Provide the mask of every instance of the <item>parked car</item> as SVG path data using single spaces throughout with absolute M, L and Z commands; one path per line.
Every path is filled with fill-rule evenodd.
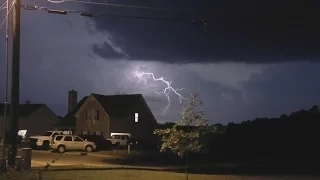
M 63 153 L 68 150 L 84 150 L 88 152 L 91 152 L 95 150 L 96 148 L 96 144 L 93 142 L 84 140 L 80 137 L 75 135 L 56 135 L 52 141 L 51 142 L 50 147 L 55 150 L 56 150 L 60 153 Z
M 133 150 L 140 150 L 149 151 L 153 151 L 157 150 L 157 146 L 154 144 L 149 143 L 137 137 L 132 137 L 128 140 L 128 144 L 130 144 L 130 148 Z
M 30 136 L 29 139 L 29 143 L 30 147 L 34 149 L 39 147 L 46 150 L 50 149 L 50 143 L 52 140 L 56 135 L 69 134 L 69 132 L 65 131 L 47 131 L 42 134 L 43 135 L 34 136 Z
M 94 135 L 80 135 L 81 138 L 95 143 L 97 147 L 96 149 L 99 150 L 109 150 L 113 148 L 113 146 L 111 142 L 111 141 L 108 140 L 102 136 Z
M 111 138 L 106 139 L 109 140 L 114 146 L 119 147 L 125 147 L 128 143 L 128 141 L 131 135 L 128 135 L 128 133 L 111 133 Z

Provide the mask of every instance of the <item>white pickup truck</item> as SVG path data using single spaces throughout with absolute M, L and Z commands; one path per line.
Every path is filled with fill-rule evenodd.
M 68 134 L 72 134 L 71 132 L 67 131 L 47 131 L 42 134 L 43 135 L 34 136 L 30 136 L 29 139 L 29 144 L 32 149 L 41 148 L 46 150 L 50 149 L 50 143 L 55 136 L 58 135 Z
M 114 145 L 117 147 L 122 147 L 127 145 L 129 138 L 130 140 L 131 134 L 129 133 L 111 133 L 111 138 L 106 139 L 108 140 Z

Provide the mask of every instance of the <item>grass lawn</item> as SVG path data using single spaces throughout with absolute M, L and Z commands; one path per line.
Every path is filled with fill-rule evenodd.
M 126 169 L 117 168 L 103 169 L 98 169 L 93 167 L 85 166 L 82 167 L 78 166 L 71 166 L 67 167 L 51 167 L 49 171 L 45 172 L 41 177 L 45 180 L 185 180 L 187 176 L 183 173 L 179 173 L 162 171 L 152 170 Z M 189 174 L 189 180 L 314 180 L 319 179 L 319 177 L 303 176 L 286 176 L 282 175 L 274 176 L 265 176 L 225 175 L 213 175 Z M 0 179 L 21 180 L 30 180 L 35 178 L 27 178 L 32 176 L 31 174 L 36 175 L 38 169 L 34 168 L 31 172 L 10 173 L 8 177 L 0 176 Z
M 61 179 L 68 180 L 66 179 L 85 180 L 121 180 L 184 180 L 186 179 L 184 174 L 158 171 L 133 170 L 88 170 L 86 171 L 54 171 L 48 172 L 42 177 L 45 179 Z M 190 175 L 190 180 L 197 180 L 201 179 L 204 180 L 213 180 L 212 176 L 208 175 Z
M 48 171 L 42 176 L 44 180 L 186 180 L 186 176 L 182 173 L 178 173 L 158 171 L 134 170 L 118 170 L 112 169 L 114 170 L 82 170 L 60 171 Z M 315 180 L 320 177 L 313 177 L 315 178 L 310 177 L 278 176 L 254 176 L 220 175 L 205 175 L 189 174 L 189 180 L 302 180 L 306 179 L 311 180 Z M 16 179 L 24 179 L 25 175 L 24 175 Z M 10 177 L 11 180 L 15 178 Z

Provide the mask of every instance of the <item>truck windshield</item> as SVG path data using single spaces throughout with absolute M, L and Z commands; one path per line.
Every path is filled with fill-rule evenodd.
M 52 132 L 46 132 L 42 135 L 45 136 L 51 136 Z
M 120 139 L 120 135 L 114 135 L 110 137 L 113 139 Z

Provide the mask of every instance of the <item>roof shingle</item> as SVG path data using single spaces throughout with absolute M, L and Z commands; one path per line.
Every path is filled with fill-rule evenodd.
M 131 113 L 135 108 L 133 107 L 138 106 L 144 106 L 141 101 L 143 98 L 141 94 L 118 95 L 111 95 L 105 96 L 107 95 L 92 94 L 97 100 L 104 109 L 105 111 L 109 116 L 120 117 L 124 116 Z

